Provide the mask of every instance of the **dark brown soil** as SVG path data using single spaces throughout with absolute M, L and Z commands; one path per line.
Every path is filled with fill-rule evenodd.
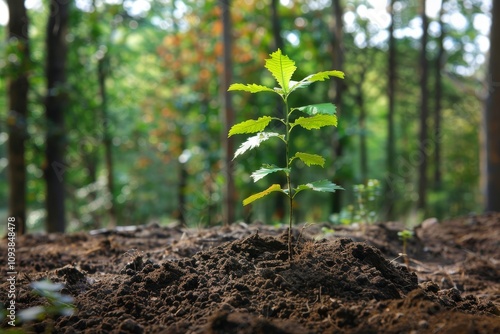
M 22 325 L 25 332 L 82 333 L 451 333 L 500 333 L 500 213 L 441 222 L 428 220 L 415 229 L 415 236 L 408 244 L 411 268 L 407 269 L 401 256 L 401 242 L 396 234 L 404 227 L 390 223 L 367 227 L 363 232 L 353 227 L 337 227 L 332 237 L 322 232 L 320 224 L 294 230 L 294 257 L 292 263 L 288 261 L 286 228 L 278 229 L 259 224 L 248 226 L 238 223 L 228 228 L 190 229 L 152 225 L 67 235 L 27 235 L 17 239 L 17 310 L 48 303 L 45 298 L 34 295 L 28 283 L 47 278 L 54 282 L 64 283 L 63 293 L 73 296 L 76 310 L 72 316 L 51 316 L 42 321 L 32 321 Z M 7 302 L 8 283 L 4 279 L 0 292 L 0 302 Z M 0 245 L 2 255 L 0 266 L 6 268 L 6 239 Z M 7 332 L 10 327 L 5 318 L 0 329 Z

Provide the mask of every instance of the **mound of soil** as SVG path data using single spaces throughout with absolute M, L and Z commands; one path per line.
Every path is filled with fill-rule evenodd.
M 500 215 L 477 216 L 448 222 L 426 221 L 415 229 L 416 236 L 409 245 L 410 269 L 404 266 L 398 253 L 401 246 L 396 234 L 402 227 L 396 224 L 371 225 L 362 232 L 352 227 L 337 227 L 335 234 L 327 239 L 322 238 L 321 225 L 294 231 L 294 259 L 289 262 L 286 230 L 260 225 L 237 224 L 231 227 L 200 230 L 185 229 L 177 226 L 161 227 L 156 224 L 67 235 L 28 235 L 19 238 L 17 248 L 18 274 L 16 306 L 20 309 L 49 303 L 46 299 L 33 294 L 29 282 L 47 278 L 54 282 L 65 283 L 61 293 L 73 296 L 76 310 L 72 316 L 57 315 L 23 324 L 23 330 L 32 333 L 289 333 L 500 333 L 499 291 L 500 287 L 499 245 Z M 8 281 L 0 292 L 1 301 L 7 301 Z M 1 325 L 4 330 L 10 327 L 6 318 Z M 6 267 L 5 256 L 0 261 L 0 265 Z

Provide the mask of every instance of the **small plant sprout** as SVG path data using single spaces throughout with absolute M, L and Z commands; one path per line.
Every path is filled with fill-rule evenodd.
M 355 214 L 357 221 L 359 221 L 362 226 L 364 232 L 366 228 L 366 224 L 371 225 L 376 222 L 377 218 L 378 201 L 380 193 L 380 182 L 375 179 L 370 179 L 364 184 L 358 184 L 353 187 L 356 203 L 356 214 Z
M 237 134 L 257 134 L 245 140 L 236 151 L 233 159 L 252 149 L 256 148 L 262 143 L 272 138 L 276 138 L 284 142 L 284 147 L 287 159 L 282 167 L 266 164 L 251 174 L 253 181 L 257 182 L 272 173 L 278 172 L 284 174 L 286 178 L 286 184 L 284 188 L 277 184 L 273 184 L 265 190 L 250 196 L 243 200 L 243 205 L 247 205 L 274 192 L 280 192 L 289 198 L 289 215 L 288 244 L 289 260 L 292 257 L 291 235 L 293 216 L 293 201 L 297 194 L 304 190 L 312 190 L 322 192 L 333 192 L 342 188 L 327 180 L 321 180 L 292 187 L 293 162 L 298 159 L 308 166 L 317 165 L 324 167 L 325 158 L 319 155 L 303 152 L 291 152 L 290 143 L 290 137 L 294 128 L 299 126 L 307 130 L 319 129 L 326 126 L 337 126 L 336 107 L 330 103 L 316 104 L 291 108 L 288 103 L 289 96 L 299 88 L 304 88 L 317 81 L 323 81 L 332 77 L 344 78 L 344 73 L 336 70 L 319 72 L 308 76 L 300 81 L 291 80 L 292 76 L 297 68 L 292 60 L 278 49 L 266 61 L 265 67 L 278 82 L 279 87 L 272 88 L 256 84 L 246 84 L 237 83 L 230 86 L 228 91 L 243 91 L 253 93 L 268 92 L 278 94 L 285 103 L 285 118 L 262 116 L 257 119 L 247 120 L 235 125 L 230 129 L 228 137 Z M 272 120 L 285 124 L 284 133 L 270 132 L 265 130 Z M 299 111 L 303 116 L 298 117 L 291 121 L 291 114 Z
M 412 239 L 414 234 L 412 230 L 405 229 L 405 230 L 398 232 L 398 236 L 401 241 L 402 241 L 402 245 L 403 247 L 401 256 L 403 256 L 407 267 L 409 270 L 409 258 L 407 254 L 407 247 L 408 241 Z

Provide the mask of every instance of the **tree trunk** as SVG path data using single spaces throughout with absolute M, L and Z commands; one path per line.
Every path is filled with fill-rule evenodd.
M 179 161 L 178 178 L 179 176 L 177 187 L 177 196 L 178 210 L 175 215 L 181 225 L 185 226 L 186 222 L 185 213 L 187 200 L 186 199 L 186 190 L 187 186 L 188 172 L 186 168 L 186 161 Z M 186 136 L 184 132 L 183 126 L 178 124 L 177 127 L 177 135 L 180 141 L 180 150 L 181 154 L 186 150 L 187 146 L 187 140 Z
M 222 19 L 223 29 L 222 33 L 223 49 L 223 70 L 220 91 L 222 103 L 222 122 L 223 126 L 222 131 L 223 159 L 223 174 L 226 180 L 223 191 L 223 208 L 222 212 L 224 225 L 228 225 L 235 221 L 235 190 L 232 161 L 232 157 L 234 153 L 234 142 L 232 138 L 227 135 L 231 127 L 234 123 L 234 114 L 230 92 L 227 91 L 232 81 L 232 29 L 230 9 L 230 0 L 220 0 L 220 4 L 222 12 Z
M 284 48 L 284 44 L 283 40 L 281 36 L 281 21 L 279 15 L 278 7 L 280 2 L 278 1 L 280 0 L 272 0 L 271 3 L 271 18 L 272 28 L 274 40 L 274 51 L 278 49 L 279 48 L 283 52 L 281 53 L 286 54 Z
M 87 184 L 95 185 L 97 181 L 98 155 L 97 151 L 95 146 L 89 147 L 86 145 L 80 145 L 80 150 L 85 168 L 87 171 Z M 90 214 L 92 218 L 92 223 L 89 227 L 93 229 L 98 229 L 102 227 L 101 222 L 101 216 L 98 212 L 92 211 Z M 98 197 L 97 190 L 94 188 L 89 192 L 88 197 L 88 201 L 92 202 L 96 201 Z M 78 216 L 78 209 L 73 210 L 75 216 Z
M 17 44 L 18 55 L 19 59 L 18 65 L 12 65 L 10 73 L 12 73 L 8 78 L 8 118 L 7 122 L 9 138 L 8 143 L 8 158 L 9 162 L 8 166 L 9 184 L 9 217 L 15 218 L 16 230 L 17 235 L 23 235 L 26 231 L 26 177 L 25 142 L 28 136 L 27 128 L 28 108 L 28 93 L 29 87 L 28 74 L 30 63 L 30 59 L 28 28 L 28 18 L 25 6 L 24 1 L 14 0 L 7 0 L 10 18 L 8 26 L 8 42 Z
M 360 80 L 357 86 L 357 92 L 355 97 L 356 103 L 360 111 L 359 119 L 360 141 L 360 169 L 362 182 L 365 183 L 368 178 L 368 158 L 366 138 L 366 109 L 364 101 L 363 90 L 363 84 L 365 80 L 366 74 L 366 68 L 363 68 L 360 76 Z
M 391 22 L 389 28 L 389 39 L 388 62 L 388 115 L 387 124 L 388 128 L 387 147 L 387 171 L 385 183 L 386 219 L 390 220 L 394 219 L 394 201 L 397 196 L 397 190 L 394 183 L 396 174 L 395 169 L 396 152 L 394 115 L 395 117 L 395 94 L 396 72 L 396 44 L 394 34 L 394 4 L 395 0 L 391 0 L 390 7 Z
M 435 145 L 434 150 L 434 190 L 440 190 L 442 181 L 441 164 L 441 117 L 442 83 L 442 71 L 444 60 L 444 54 L 445 52 L 443 42 L 445 34 L 443 21 L 442 20 L 444 0 L 442 0 L 438 21 L 440 28 L 440 35 L 437 40 L 438 46 L 438 53 L 435 64 L 435 99 L 434 122 L 434 141 Z
M 109 70 L 108 66 L 109 66 L 108 56 L 104 55 L 98 62 L 98 73 L 99 91 L 101 99 L 101 106 L 102 128 L 103 133 L 102 137 L 105 155 L 105 161 L 107 173 L 107 187 L 109 199 L 109 207 L 108 211 L 110 220 L 109 224 L 110 228 L 116 226 L 116 208 L 114 194 L 114 167 L 112 151 L 112 136 L 109 127 L 109 119 L 107 107 L 107 102 L 106 79 Z
M 428 36 L 427 32 L 428 24 L 428 19 L 425 11 L 426 5 L 426 0 L 421 0 L 421 9 L 422 27 L 423 31 L 421 43 L 420 66 L 421 71 L 420 82 L 421 95 L 420 100 L 420 121 L 419 144 L 419 155 L 418 178 L 418 197 L 417 208 L 421 210 L 425 211 L 426 207 L 427 177 L 427 164 L 428 162 L 427 149 L 428 139 L 427 141 L 428 131 L 427 127 L 428 113 L 428 92 L 427 88 L 428 74 L 428 66 L 426 58 L 426 49 Z
M 343 9 L 339 0 L 332 0 L 332 6 L 334 22 L 331 40 L 331 45 L 333 53 L 333 68 L 337 70 L 342 70 L 344 62 L 343 33 L 343 23 L 342 19 L 343 15 Z M 335 92 L 334 103 L 337 107 L 337 112 L 340 117 L 342 110 L 342 96 L 345 89 L 345 84 L 343 80 L 337 80 L 335 83 Z M 334 159 L 339 160 L 343 154 L 344 140 L 339 135 L 339 130 L 336 131 L 332 141 Z M 341 208 L 341 192 L 332 193 L 331 208 L 331 212 L 336 213 L 340 212 Z M 333 182 L 339 185 L 342 183 L 335 170 L 333 172 Z
M 44 174 L 47 189 L 46 198 L 47 224 L 47 232 L 65 232 L 65 213 L 64 174 L 67 168 L 64 163 L 65 138 L 64 117 L 67 101 L 65 89 L 66 79 L 66 70 L 67 48 L 66 36 L 68 31 L 68 25 L 70 2 L 61 0 L 51 0 L 47 29 L 46 44 L 47 45 L 46 68 L 47 85 L 46 108 L 47 129 Z
M 492 19 L 490 37 L 489 83 L 489 95 L 486 102 L 484 122 L 486 135 L 486 153 L 485 155 L 486 161 L 485 165 L 486 169 L 485 185 L 486 205 L 486 211 L 500 211 L 500 64 L 497 59 L 500 59 L 500 1 L 493 1 L 492 10 Z

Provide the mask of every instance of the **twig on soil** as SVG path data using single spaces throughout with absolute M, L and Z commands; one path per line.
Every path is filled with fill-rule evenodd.
M 312 223 L 305 223 L 302 227 L 299 234 L 297 238 L 297 242 L 296 243 L 298 244 L 300 240 L 303 235 L 304 230 L 310 226 L 315 225 Z
M 23 272 L 22 274 L 23 278 L 27 280 L 30 284 L 33 282 L 31 278 L 25 273 Z
M 405 255 L 406 254 L 400 253 L 398 253 L 398 256 L 390 261 L 389 263 L 391 264 L 397 260 L 398 259 Z
M 410 268 L 410 264 L 409 257 L 404 253 L 398 253 L 398 256 L 390 261 L 389 263 L 391 264 L 400 258 L 403 258 L 405 263 L 405 265 L 410 273 L 412 270 L 411 266 Z

